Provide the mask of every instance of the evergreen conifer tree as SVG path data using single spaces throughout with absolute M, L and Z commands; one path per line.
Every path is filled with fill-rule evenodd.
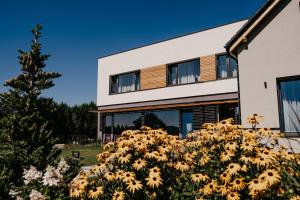
M 54 72 L 48 72 L 44 70 L 49 55 L 43 55 L 41 52 L 41 44 L 39 40 L 41 36 L 41 32 L 42 26 L 38 25 L 32 30 L 33 38 L 30 51 L 25 51 L 19 50 L 19 55 L 18 57 L 21 68 L 21 72 L 18 76 L 6 81 L 5 86 L 9 87 L 8 91 L 0 95 L 0 110 L 2 118 L 0 120 L 0 199 L 6 196 L 10 185 L 19 185 L 22 177 L 23 169 L 27 168 L 31 165 L 36 166 L 40 170 L 44 168 L 58 157 L 60 152 L 52 147 L 57 140 L 51 135 L 53 128 L 53 123 L 49 123 L 47 117 L 52 111 L 48 109 L 52 107 L 53 101 L 51 98 L 46 98 L 41 96 L 43 91 L 54 86 L 53 79 L 60 77 L 61 74 Z

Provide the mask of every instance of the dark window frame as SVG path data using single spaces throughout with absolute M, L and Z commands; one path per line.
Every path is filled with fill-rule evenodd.
M 201 82 L 200 78 L 201 72 L 201 68 L 200 57 L 196 58 L 185 60 L 178 62 L 171 63 L 167 64 L 166 69 L 167 67 L 166 80 L 166 86 L 169 87 L 183 85 L 199 83 Z M 199 71 L 198 78 L 196 77 L 197 80 L 194 82 L 187 83 L 183 83 L 179 84 L 178 82 L 179 78 L 178 71 L 178 64 L 186 63 L 189 62 L 193 62 L 191 61 L 195 61 L 199 62 L 199 68 L 198 73 Z M 170 76 L 170 69 L 172 68 L 176 68 L 176 83 L 174 84 L 171 83 Z
M 235 60 L 231 57 L 226 53 L 219 53 L 221 54 L 216 54 L 216 79 L 219 80 L 226 79 L 237 78 L 238 74 L 238 73 L 239 72 L 236 72 L 236 76 L 233 76 L 233 72 L 230 60 Z M 221 56 L 225 56 L 226 58 L 226 68 L 227 76 L 225 77 L 219 77 L 219 59 L 217 59 Z M 238 63 L 235 59 L 236 65 L 238 69 L 238 64 Z M 237 69 L 235 70 L 237 71 L 239 70 Z
M 283 112 L 282 97 L 280 83 L 283 82 L 287 81 L 300 80 L 300 75 L 293 75 L 295 76 L 280 77 L 276 78 L 277 95 L 278 111 L 279 123 L 279 127 L 280 131 L 284 133 L 286 137 L 295 137 L 299 136 L 300 130 L 297 132 L 285 132 L 284 119 Z
M 132 92 L 139 91 L 141 90 L 140 83 L 141 85 L 141 81 L 140 70 L 132 70 L 134 71 L 123 72 L 125 73 L 114 74 L 109 76 L 109 95 L 121 94 L 126 93 Z M 131 91 L 121 92 L 113 92 L 113 83 L 112 85 L 113 81 L 113 78 L 117 77 L 118 78 L 123 75 L 132 74 L 132 73 L 136 73 L 135 74 L 138 78 L 136 79 L 135 86 L 135 90 Z

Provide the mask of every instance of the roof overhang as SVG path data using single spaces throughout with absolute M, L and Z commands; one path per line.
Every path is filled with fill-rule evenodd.
M 241 44 L 247 42 L 247 37 L 262 21 L 282 0 L 268 0 L 266 4 L 241 28 L 231 39 L 231 40 L 226 43 L 225 47 L 227 51 L 227 52 L 231 53 Z

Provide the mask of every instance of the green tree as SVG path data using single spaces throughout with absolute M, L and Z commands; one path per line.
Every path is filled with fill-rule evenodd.
M 2 117 L 0 121 L 0 196 L 6 198 L 5 196 L 10 185 L 16 185 L 20 184 L 23 168 L 27 168 L 31 165 L 37 166 L 38 169 L 43 169 L 50 163 L 56 159 L 59 154 L 58 150 L 53 149 L 53 146 L 57 141 L 52 135 L 53 128 L 47 118 L 52 111 L 49 109 L 53 103 L 52 98 L 46 98 L 41 96 L 43 91 L 54 86 L 53 79 L 60 77 L 61 74 L 54 72 L 48 72 L 44 70 L 49 55 L 43 55 L 41 52 L 41 44 L 39 40 L 41 36 L 41 32 L 42 26 L 38 25 L 32 30 L 33 38 L 30 51 L 25 51 L 19 50 L 19 63 L 21 67 L 21 72 L 18 76 L 6 81 L 5 86 L 9 87 L 8 91 L 0 95 L 0 101 Z

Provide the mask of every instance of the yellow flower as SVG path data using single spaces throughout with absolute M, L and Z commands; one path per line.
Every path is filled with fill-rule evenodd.
M 274 170 L 270 169 L 269 169 L 265 171 L 259 176 L 264 177 L 265 177 L 265 181 L 269 184 L 272 185 L 279 182 L 281 178 L 278 172 Z
M 158 148 L 159 152 L 164 153 L 170 152 L 171 148 L 172 147 L 165 145 L 160 146 Z
M 259 123 L 263 118 L 264 117 L 257 115 L 259 114 L 254 114 L 252 115 L 247 118 L 247 122 L 250 124 L 254 125 L 259 124 Z
M 130 155 L 132 154 L 127 154 L 126 156 L 125 154 L 123 155 L 120 157 L 119 157 L 118 161 L 122 164 L 129 163 L 132 156 Z
M 115 174 L 111 172 L 106 172 L 108 173 L 104 173 L 106 174 L 104 175 L 107 180 L 110 181 L 114 181 L 116 178 Z
M 239 164 L 235 163 L 231 163 L 227 168 L 228 173 L 232 175 L 237 173 L 237 172 L 241 170 L 241 166 Z
M 125 193 L 122 191 L 115 191 L 113 195 L 112 200 L 124 200 L 125 198 Z
M 227 198 L 225 199 L 230 200 L 240 200 L 240 195 L 236 192 L 230 192 L 227 194 Z
M 217 185 L 218 186 L 217 182 L 215 180 L 211 180 L 213 181 L 210 181 L 210 183 L 206 184 L 204 187 L 199 190 L 199 192 L 203 193 L 205 195 L 209 195 L 213 193 L 214 192 L 218 191 Z
M 291 200 L 300 200 L 300 196 L 296 195 L 298 196 L 294 196 L 289 199 Z
M 89 190 L 88 197 L 89 195 L 89 198 L 95 199 L 102 195 L 104 191 L 103 192 L 103 187 L 99 186 L 100 187 L 94 187 L 93 189 Z
M 160 168 L 156 167 L 154 167 L 149 170 L 149 175 L 153 174 L 156 175 L 156 174 L 160 175 Z
M 253 196 L 258 195 L 256 194 L 266 189 L 266 184 L 263 183 L 257 179 L 255 179 L 251 181 L 250 182 L 248 186 L 248 187 L 250 191 L 251 196 Z
M 263 136 L 271 136 L 273 134 L 270 128 L 262 128 L 258 130 L 258 133 L 262 135 Z
M 150 159 L 155 159 L 157 157 L 158 153 L 157 151 L 153 151 L 151 152 L 147 152 L 144 157 Z
M 226 152 L 222 152 L 220 156 L 221 163 L 222 162 L 230 161 L 232 159 L 230 158 L 234 156 L 234 154 L 233 153 L 225 151 Z
M 245 154 L 247 155 L 242 155 L 240 158 L 240 160 L 247 164 L 247 163 L 252 162 L 252 159 L 249 155 Z
M 156 157 L 157 161 L 163 162 L 168 160 L 168 159 L 167 155 L 166 155 L 162 153 L 158 153 Z
M 271 164 L 272 162 L 273 161 L 269 158 L 258 157 L 254 159 L 253 162 L 253 163 L 258 165 L 259 166 L 267 166 Z
M 236 151 L 237 147 L 238 149 L 238 146 L 236 142 L 230 142 L 226 144 L 225 147 L 226 150 L 229 151 L 233 152 Z
M 123 182 L 127 182 L 135 180 L 135 174 L 132 172 L 124 172 L 123 177 L 122 175 L 123 179 Z
M 249 152 L 253 151 L 253 149 L 255 145 L 255 143 L 246 141 L 241 144 L 241 149 L 244 151 L 249 151 Z
M 70 190 L 70 197 L 75 197 L 76 198 L 80 197 L 84 190 L 80 190 L 79 188 L 75 187 L 76 188 L 72 187 Z
M 134 145 L 135 147 L 138 151 L 146 151 L 147 147 L 148 146 L 144 143 L 142 142 L 138 142 Z
M 211 160 L 209 156 L 207 155 L 203 155 L 205 156 L 201 157 L 200 161 L 200 165 L 203 166 L 205 165 Z
M 220 191 L 218 192 L 222 194 L 220 195 L 226 196 L 231 190 L 231 189 L 227 184 L 225 185 L 220 186 L 218 191 Z
M 137 170 L 139 170 L 146 166 L 147 162 L 146 160 L 140 158 L 136 160 L 133 164 L 133 168 Z
M 183 172 L 189 170 L 190 169 L 190 165 L 189 165 L 186 163 L 180 161 L 176 163 L 175 168 L 176 169 Z
M 231 175 L 228 173 L 224 172 L 220 175 L 220 179 L 224 182 L 226 183 L 230 182 L 231 178 Z
M 197 174 L 193 174 L 191 175 L 192 181 L 198 183 L 196 182 L 205 181 L 209 179 L 210 178 L 206 175 L 204 175 L 200 173 L 195 173 Z
M 127 185 L 127 189 L 132 193 L 136 193 L 134 192 L 139 190 L 144 186 L 140 183 L 142 182 L 137 180 L 133 180 L 126 183 Z
M 246 185 L 246 183 L 245 183 L 243 178 L 238 178 L 240 179 L 235 179 L 231 184 L 233 189 L 239 191 L 244 189 Z
M 116 179 L 122 180 L 123 179 L 124 171 L 123 170 L 119 170 L 115 173 Z
M 160 187 L 158 186 L 162 185 L 162 179 L 159 175 L 153 176 L 153 173 L 152 175 L 148 175 L 150 176 L 145 179 L 147 181 L 147 185 L 152 188 L 156 187 Z

